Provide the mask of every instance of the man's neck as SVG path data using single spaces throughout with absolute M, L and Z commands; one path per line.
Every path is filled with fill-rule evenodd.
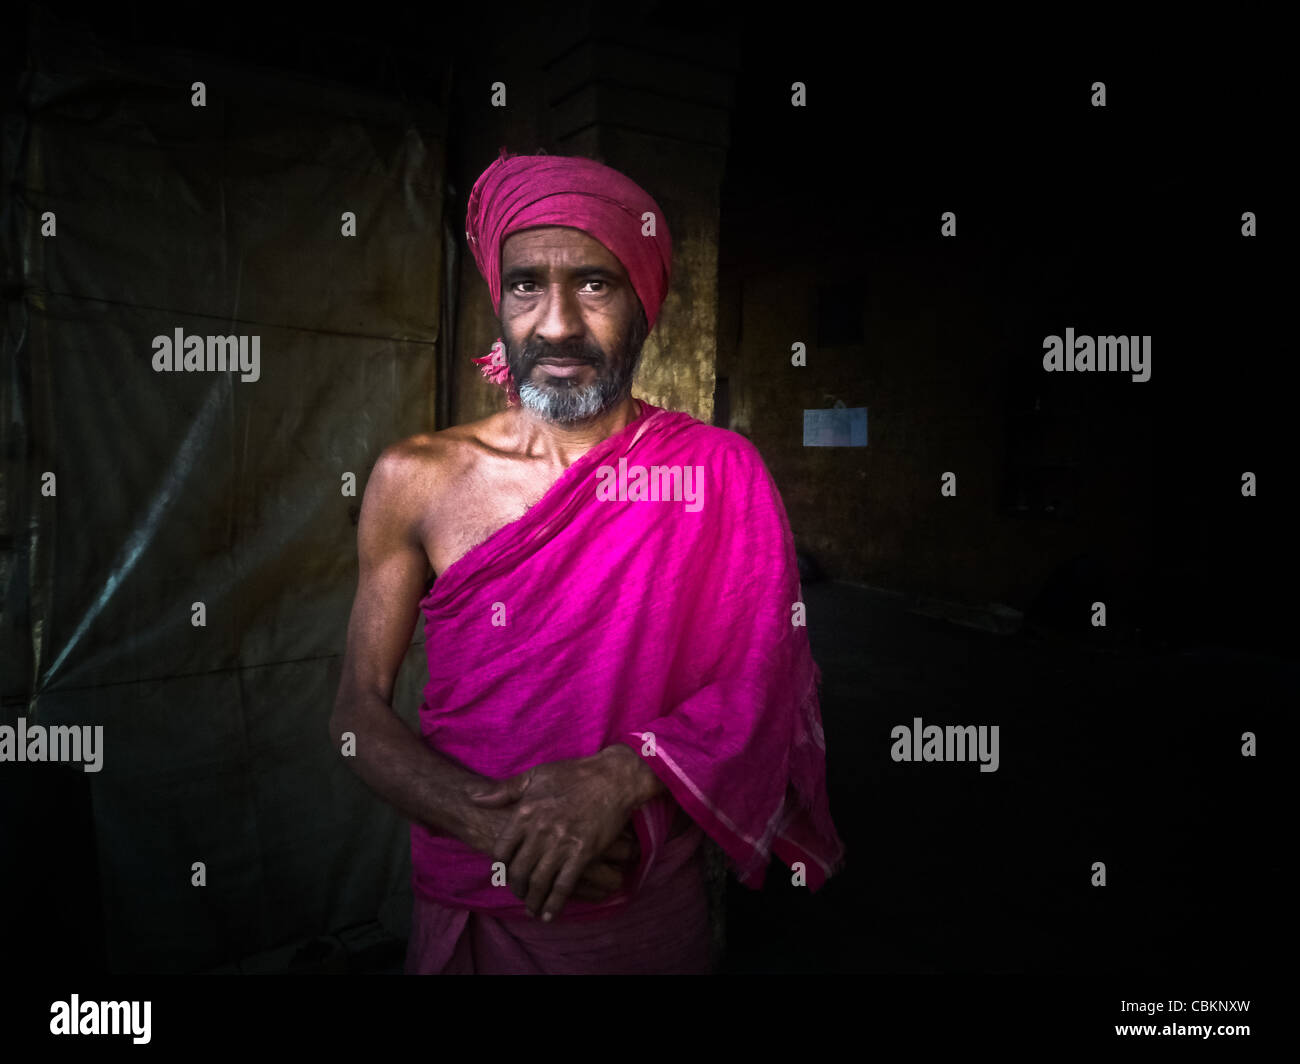
M 515 437 L 518 451 L 531 457 L 546 460 L 561 468 L 567 468 L 598 443 L 620 431 L 637 418 L 641 412 L 640 402 L 629 393 L 625 398 L 592 420 L 573 424 L 563 424 L 547 421 L 525 407 L 512 408 L 514 422 L 509 430 Z

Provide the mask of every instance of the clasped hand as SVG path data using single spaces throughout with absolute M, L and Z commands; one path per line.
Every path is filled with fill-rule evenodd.
M 560 912 L 571 896 L 583 900 L 600 900 L 623 885 L 623 876 L 638 857 L 636 836 L 630 825 L 631 801 L 622 780 L 606 758 L 599 756 L 545 763 L 506 780 L 485 782 L 468 788 L 468 795 L 477 808 L 496 811 L 483 834 L 493 860 L 507 863 L 507 881 L 513 893 L 524 900 L 530 914 L 548 921 Z

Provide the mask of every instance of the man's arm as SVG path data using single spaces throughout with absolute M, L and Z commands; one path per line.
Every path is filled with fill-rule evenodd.
M 343 732 L 354 732 L 356 755 L 345 760 L 373 792 L 411 819 L 425 824 L 439 834 L 450 834 L 483 853 L 488 851 L 509 811 L 483 809 L 466 799 L 466 787 L 483 786 L 488 781 L 430 750 L 390 707 L 394 685 L 418 618 L 420 601 L 431 569 L 419 535 L 419 519 L 429 500 L 419 490 L 421 461 L 396 444 L 381 454 L 366 485 L 358 527 L 359 580 L 349 623 L 340 685 L 329 725 L 332 741 L 341 749 Z

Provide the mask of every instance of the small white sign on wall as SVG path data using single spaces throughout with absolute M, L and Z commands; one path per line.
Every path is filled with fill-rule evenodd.
M 803 446 L 815 446 L 867 447 L 867 408 L 838 408 L 804 410 Z

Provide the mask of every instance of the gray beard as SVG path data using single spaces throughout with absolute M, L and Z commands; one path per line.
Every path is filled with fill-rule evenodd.
M 622 383 L 612 375 L 582 387 L 570 387 L 563 384 L 541 386 L 529 379 L 517 388 L 521 404 L 536 415 L 549 422 L 564 424 L 572 424 L 591 420 L 613 407 L 621 399 Z
M 516 385 L 521 405 L 542 419 L 555 424 L 577 424 L 592 420 L 609 410 L 630 394 L 632 382 L 640 362 L 648 330 L 643 309 L 634 322 L 613 369 L 588 385 L 576 386 L 567 378 L 551 378 L 549 384 L 538 384 L 532 379 L 531 370 L 526 380 Z M 519 357 L 507 344 L 507 361 L 517 381 Z M 582 355 L 572 349 L 556 348 L 554 354 Z M 598 350 L 584 352 L 593 357 L 603 353 Z M 538 353 L 547 353 L 543 347 Z

